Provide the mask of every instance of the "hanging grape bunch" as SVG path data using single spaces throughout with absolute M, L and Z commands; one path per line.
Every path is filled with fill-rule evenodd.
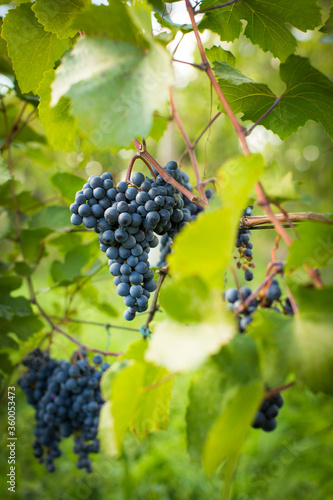
M 243 286 L 238 290 L 235 288 L 230 288 L 226 290 L 224 295 L 225 299 L 228 303 L 228 308 L 234 312 L 239 311 L 237 317 L 239 333 L 245 333 L 247 327 L 253 320 L 253 314 L 257 311 L 259 307 L 272 309 L 279 313 L 283 313 L 287 315 L 293 315 L 293 310 L 289 298 L 281 300 L 282 291 L 277 280 L 273 278 L 261 297 L 252 299 L 244 307 L 243 303 L 252 295 L 252 290 L 247 286 Z M 283 405 L 283 399 L 280 393 L 272 397 L 264 399 L 252 425 L 255 428 L 262 428 L 264 431 L 269 432 L 275 429 L 277 425 L 276 418 L 280 409 Z
M 253 281 L 253 273 L 251 269 L 255 267 L 255 265 L 252 261 L 253 259 L 252 248 L 253 250 L 253 245 L 250 240 L 251 231 L 242 229 L 238 231 L 236 242 L 236 246 L 238 250 L 239 254 L 237 265 L 238 268 L 242 268 L 244 271 L 244 276 L 246 281 Z M 253 206 L 249 206 L 243 211 L 243 216 L 248 217 L 252 216 Z
M 112 174 L 105 171 L 100 177 L 95 175 L 90 177 L 82 190 L 76 193 L 75 201 L 70 207 L 72 224 L 77 225 L 83 224 L 87 229 L 93 229 L 97 233 L 101 251 L 105 252 L 108 259 L 109 269 L 114 281 L 118 295 L 124 297 L 124 303 L 127 307 L 124 313 L 124 318 L 129 321 L 133 320 L 137 312 L 147 311 L 149 295 L 156 289 L 153 272 L 149 266 L 149 251 L 160 243 L 157 235 L 162 235 L 162 242 L 167 250 L 161 253 L 164 265 L 166 255 L 170 252 L 172 239 L 181 229 L 196 217 L 201 208 L 187 198 L 158 174 L 154 180 L 139 172 L 133 174 L 129 183 L 122 181 L 114 185 Z M 179 169 L 176 162 L 170 160 L 164 170 L 189 190 L 192 191 L 188 175 Z M 212 194 L 212 190 L 207 190 L 207 194 Z
M 77 351 L 72 358 L 72 363 L 64 360 L 57 360 L 50 358 L 49 353 L 36 348 L 22 362 L 28 369 L 18 382 L 19 385 L 26 395 L 28 403 L 35 408 L 35 441 L 33 445 L 35 457 L 39 459 L 39 463 L 45 463 L 46 468 L 50 473 L 55 471 L 54 460 L 62 455 L 59 447 L 61 440 L 72 435 L 74 439 L 74 446 L 73 451 L 78 455 L 77 468 L 84 468 L 88 472 L 92 472 L 90 453 L 99 453 L 99 443 L 97 436 L 100 410 L 104 403 L 100 388 L 100 381 L 102 374 L 110 365 L 103 362 L 102 356 L 98 354 L 93 357 L 94 366 L 90 364 L 85 350 Z

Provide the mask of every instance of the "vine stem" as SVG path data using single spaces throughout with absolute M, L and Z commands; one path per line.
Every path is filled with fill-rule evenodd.
M 275 275 L 281 272 L 280 263 L 273 263 L 277 265 L 273 266 L 276 268 L 267 276 L 265 278 L 261 284 L 257 287 L 257 289 L 248 296 L 235 311 L 234 314 L 236 316 L 242 312 L 243 310 L 247 308 L 251 301 L 255 299 L 260 292 L 272 279 Z
M 83 324 L 94 326 L 98 326 L 106 328 L 112 328 L 121 330 L 132 331 L 138 333 L 140 333 L 138 329 L 128 327 L 120 326 L 108 323 L 105 323 L 93 321 L 76 319 L 77 318 L 63 317 L 54 315 L 50 315 L 48 316 L 52 319 L 58 320 L 60 322 L 67 323 L 65 322 Z
M 145 324 L 145 329 L 147 329 L 148 328 L 150 323 L 153 319 L 155 314 L 158 309 L 158 299 L 160 291 L 161 288 L 166 276 L 168 272 L 168 267 L 166 266 L 159 271 L 159 277 L 156 290 L 154 296 L 152 305 L 149 311 L 147 320 Z
M 214 122 L 222 113 L 219 111 L 214 117 L 210 119 L 209 123 L 207 124 L 203 130 L 191 145 L 191 148 L 195 148 L 199 141 L 205 133 L 210 127 Z M 178 163 L 181 163 L 184 158 L 189 151 L 187 147 L 179 159 Z
M 323 214 L 311 212 L 297 212 L 295 213 L 288 213 L 288 218 L 290 222 L 302 222 L 311 220 L 311 221 L 328 223 L 329 224 L 333 224 L 333 220 L 327 218 L 327 216 Z M 254 228 L 260 229 L 260 226 L 266 224 L 272 220 L 266 215 L 258 215 L 260 216 L 241 217 L 239 227 L 241 229 L 249 229 Z M 276 219 L 281 222 L 286 220 L 284 212 L 279 214 L 274 214 Z M 274 227 L 273 225 L 269 227 Z
M 136 152 L 131 159 L 126 173 L 125 182 L 129 183 L 130 182 L 130 178 L 134 164 L 137 159 L 141 159 L 146 165 L 153 176 L 156 180 L 156 175 L 154 171 L 151 167 L 147 160 L 140 155 L 140 153 Z
M 296 385 L 296 382 L 290 382 L 290 383 L 283 385 L 273 389 L 269 390 L 266 391 L 265 398 L 271 398 L 278 394 L 282 391 L 286 390 Z
M 185 0 L 188 13 L 190 17 L 192 26 L 195 36 L 198 48 L 202 61 L 205 70 L 217 95 L 239 138 L 242 147 L 243 153 L 246 157 L 250 155 L 250 151 L 247 144 L 246 139 L 246 128 L 241 125 L 238 121 L 217 81 L 210 65 L 204 49 L 198 29 L 195 19 L 194 12 L 189 0 Z
M 194 15 L 199 14 L 214 10 L 228 6 L 233 4 L 237 2 L 239 0 L 231 0 L 225 3 L 214 6 L 209 7 L 202 9 L 201 9 L 194 11 Z
M 289 247 L 294 242 L 274 213 L 270 207 L 270 203 L 266 196 L 262 186 L 260 182 L 257 182 L 255 186 L 257 194 L 258 200 L 258 205 L 262 206 L 264 210 L 273 224 L 276 231 Z M 306 271 L 314 283 L 317 288 L 322 288 L 324 285 L 320 277 L 318 269 L 313 269 L 306 265 L 304 267 Z M 283 215 L 283 216 L 285 220 L 285 215 Z
M 29 279 L 31 287 L 30 291 L 32 296 L 30 301 L 37 307 L 41 314 L 50 325 L 52 329 L 60 333 L 72 342 L 79 346 L 80 348 L 84 348 L 92 352 L 99 353 L 108 356 L 119 356 L 124 353 L 119 353 L 111 352 L 90 347 L 89 345 L 83 344 L 59 327 L 44 310 L 41 306 L 37 300 L 33 291 L 32 284 L 31 280 Z
M 172 113 L 176 121 L 178 127 L 182 135 L 188 151 L 195 176 L 196 182 L 196 186 L 199 192 L 200 196 L 204 202 L 207 202 L 207 198 L 205 192 L 204 185 L 203 187 L 202 182 L 198 164 L 194 148 L 186 132 L 182 122 L 175 104 L 172 88 L 170 86 L 169 88 L 170 102 Z
M 179 183 L 160 166 L 159 164 L 149 153 L 135 137 L 132 142 L 135 146 L 140 156 L 145 159 L 148 163 L 152 165 L 166 182 L 172 185 L 181 192 L 191 201 L 204 209 L 206 207 L 207 203 L 200 199 L 201 198 L 192 193 Z

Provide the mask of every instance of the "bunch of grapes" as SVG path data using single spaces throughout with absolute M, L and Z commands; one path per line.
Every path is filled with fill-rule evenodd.
M 36 348 L 22 362 L 28 369 L 23 376 L 19 379 L 18 383 L 26 395 L 28 403 L 35 407 L 35 441 L 33 445 L 35 457 L 39 459 L 40 463 L 44 462 L 47 470 L 52 473 L 55 469 L 54 460 L 61 455 L 60 444 L 62 438 L 73 436 L 75 444 L 73 450 L 78 456 L 77 468 L 85 468 L 88 473 L 92 471 L 89 453 L 97 453 L 99 449 L 99 442 L 97 436 L 100 410 L 104 403 L 100 388 L 100 381 L 102 374 L 110 365 L 103 362 L 102 356 L 96 355 L 93 359 L 94 366 L 90 364 L 85 350 L 81 350 L 73 356 L 73 363 L 63 360 L 57 360 L 50 358 L 49 353 Z
M 279 304 L 282 308 L 283 314 L 293 315 L 294 313 L 289 298 L 281 300 L 282 291 L 277 280 L 272 278 L 269 286 L 262 297 L 252 299 L 248 305 L 242 308 L 240 313 L 237 315 L 237 319 L 240 333 L 246 332 L 246 328 L 253 320 L 253 315 L 259 307 L 272 309 L 281 314 L 281 309 L 276 305 Z M 255 418 L 253 425 L 254 428 L 261 428 L 267 432 L 274 430 L 277 425 L 276 417 L 283 404 L 283 398 L 279 393 L 271 398 L 266 398 L 263 402 Z M 235 288 L 230 288 L 226 290 L 224 296 L 230 309 L 235 312 L 241 307 L 243 303 L 252 293 L 251 288 L 244 286 L 238 290 Z
M 267 432 L 273 431 L 277 426 L 277 422 L 276 417 L 278 416 L 279 410 L 283 405 L 284 401 L 280 393 L 270 398 L 266 398 L 262 403 L 260 408 L 255 417 L 252 427 L 256 428 L 260 428 Z
M 251 230 L 238 230 L 236 242 L 236 246 L 238 249 L 239 255 L 239 259 L 237 264 L 238 268 L 244 269 L 244 276 L 246 281 L 253 281 L 253 272 L 250 268 L 256 265 L 252 262 L 253 256 L 252 252 L 253 246 L 250 240 Z M 253 206 L 249 206 L 244 210 L 243 215 L 248 217 L 252 215 Z
M 83 224 L 87 229 L 93 229 L 98 235 L 101 251 L 105 252 L 108 259 L 110 273 L 114 277 L 117 293 L 124 298 L 124 302 L 127 307 L 124 313 L 124 318 L 129 321 L 134 319 L 137 312 L 147 311 L 150 294 L 156 289 L 153 272 L 150 268 L 148 257 L 150 250 L 159 244 L 158 234 L 169 248 L 164 254 L 164 260 L 171 247 L 171 242 L 175 235 L 197 215 L 202 209 L 182 195 L 179 191 L 169 184 L 158 174 L 154 180 L 145 176 L 140 172 L 133 174 L 129 183 L 122 181 L 114 185 L 112 174 L 105 172 L 100 176 L 92 175 L 81 191 L 76 192 L 75 202 L 69 207 L 72 213 L 71 222 L 75 225 Z M 192 191 L 188 175 L 179 169 L 176 162 L 170 160 L 164 169 L 177 181 Z

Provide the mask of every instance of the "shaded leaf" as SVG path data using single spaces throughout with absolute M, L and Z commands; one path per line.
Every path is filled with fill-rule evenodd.
M 74 37 L 78 30 L 70 26 L 72 25 L 73 20 L 78 13 L 81 12 L 88 3 L 88 0 L 36 0 L 32 7 L 33 10 L 38 20 L 44 27 L 45 31 L 55 33 L 57 34 L 58 38 Z
M 39 113 L 39 117 L 49 141 L 50 145 L 55 149 L 71 152 L 76 150 L 76 141 L 77 129 L 76 120 L 70 114 L 70 100 L 62 96 L 57 105 L 51 108 L 50 106 L 51 98 L 51 83 L 53 82 L 55 73 L 53 69 L 44 73 L 44 77 L 39 86 L 37 91 L 40 97 L 40 103 L 38 107 Z
M 7 42 L 9 56 L 12 60 L 15 73 L 22 92 L 27 93 L 31 91 L 36 92 L 37 88 L 43 77 L 43 72 L 53 68 L 54 64 L 70 46 L 69 40 L 60 40 L 52 33 L 44 31 L 43 27 L 37 20 L 29 4 L 22 4 L 13 9 L 9 10 L 4 20 L 2 32 L 2 36 Z
M 76 44 L 72 52 L 64 57 L 63 62 L 56 71 L 56 78 L 52 85 L 52 106 L 56 105 L 61 97 L 66 96 L 71 98 L 71 113 L 76 117 L 80 130 L 89 137 L 94 146 L 100 149 L 120 146 L 127 146 L 133 137 L 138 135 L 145 136 L 149 135 L 153 122 L 152 114 L 168 99 L 168 85 L 171 81 L 169 59 L 168 53 L 158 44 L 153 44 L 149 50 L 143 50 L 124 42 L 116 42 L 106 39 L 82 38 Z M 91 113 L 92 102 L 94 107 L 94 113 Z
M 55 231 L 59 231 L 71 227 L 70 219 L 70 215 L 69 211 L 67 207 L 51 206 L 47 206 L 34 214 L 31 219 L 29 224 L 30 228 L 45 227 Z
M 75 193 L 80 190 L 81 190 L 84 183 L 83 179 L 68 172 L 60 172 L 62 173 L 57 173 L 52 176 L 51 179 L 52 184 L 58 189 L 66 201 L 70 203 L 74 203 Z M 70 213 L 68 210 L 69 217 L 70 219 Z

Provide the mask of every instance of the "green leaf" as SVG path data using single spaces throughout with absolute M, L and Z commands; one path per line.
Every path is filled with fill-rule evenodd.
M 72 52 L 64 57 L 63 62 L 56 71 L 56 77 L 52 87 L 52 106 L 56 105 L 63 95 L 72 99 L 71 113 L 76 117 L 80 130 L 93 141 L 96 148 L 103 149 L 113 147 L 127 146 L 134 136 L 148 136 L 153 124 L 152 113 L 168 99 L 168 86 L 171 81 L 169 55 L 160 44 L 152 44 L 150 50 L 144 50 L 133 46 L 125 42 L 116 42 L 106 39 L 82 38 L 77 43 Z M 91 113 L 92 102 L 94 107 L 94 113 Z
M 114 428 L 118 450 L 121 452 L 126 433 L 130 425 L 131 419 L 139 400 L 145 368 L 142 363 L 133 363 L 120 372 L 115 378 L 112 385 L 112 412 L 114 423 Z
M 51 83 L 53 82 L 55 74 L 54 70 L 51 70 L 44 73 L 44 77 L 37 90 L 40 97 L 40 103 L 38 107 L 39 113 L 39 117 L 49 141 L 50 144 L 54 149 L 69 152 L 76 151 L 76 141 L 77 129 L 76 120 L 70 114 L 70 100 L 62 96 L 57 105 L 51 108 L 50 106 L 51 98 Z
M 13 290 L 20 288 L 22 284 L 22 280 L 20 277 L 16 276 L 1 276 L 0 279 L 0 295 L 6 294 Z
M 42 321 L 38 317 L 34 315 L 30 315 L 22 316 L 15 315 L 11 321 L 5 320 L 1 320 L 0 331 L 1 334 L 8 333 L 13 333 L 22 341 L 26 340 L 33 335 L 39 331 L 40 331 L 43 326 Z
M 229 51 L 223 49 L 222 47 L 218 46 L 214 46 L 208 49 L 205 49 L 206 54 L 211 64 L 213 64 L 216 62 L 224 62 L 233 67 L 235 66 L 236 59 L 234 55 Z
M 306 264 L 313 268 L 321 267 L 325 267 L 333 256 L 333 226 L 330 224 L 318 222 L 304 221 L 297 229 L 300 239 L 295 240 L 290 248 L 285 270 L 294 270 L 299 268 Z
M 256 180 L 260 177 L 264 168 L 264 162 L 262 156 L 257 154 L 246 157 L 238 157 L 228 160 L 218 173 L 218 179 L 221 186 L 221 198 L 225 207 L 214 211 L 207 210 L 192 223 L 181 231 L 174 240 L 173 251 L 168 257 L 171 274 L 176 277 L 194 276 L 202 278 L 210 288 L 214 286 L 222 286 L 223 274 L 231 259 L 234 245 L 235 236 L 239 221 L 239 217 Z
M 60 38 L 74 37 L 78 30 L 72 28 L 71 25 L 76 15 L 83 10 L 86 5 L 88 5 L 88 0 L 36 0 L 32 7 L 33 10 L 38 20 L 44 27 L 45 31 L 55 33 Z
M 254 321 L 249 327 L 249 333 L 257 342 L 259 350 L 263 375 L 266 381 L 272 386 L 277 386 L 284 382 L 288 373 L 295 373 L 297 382 L 304 382 L 314 393 L 321 392 L 333 395 L 333 383 L 331 375 L 333 368 L 333 346 L 332 327 L 333 315 L 332 311 L 333 289 L 329 288 L 323 290 L 304 288 L 294 290 L 294 295 L 299 308 L 299 313 L 293 317 L 286 317 L 273 311 L 263 311 L 256 313 Z
M 195 369 L 203 363 L 207 357 L 218 352 L 222 345 L 228 344 L 234 335 L 235 328 L 233 319 L 223 315 L 218 309 L 218 300 L 215 308 L 211 309 L 217 317 L 210 317 L 208 321 L 186 326 L 180 323 L 171 321 L 163 321 L 158 323 L 154 330 L 154 334 L 149 344 L 146 355 L 146 360 L 156 363 L 158 365 L 163 366 L 172 372 L 180 372 Z
M 200 463 L 202 458 L 202 450 L 209 430 L 220 413 L 223 398 L 222 385 L 223 376 L 217 364 L 209 360 L 202 368 L 198 374 L 194 375 L 189 391 L 189 403 L 186 414 L 187 432 L 187 444 L 189 453 L 192 459 Z
M 153 115 L 153 123 L 152 128 L 149 135 L 152 139 L 158 142 L 163 136 L 168 126 L 169 121 L 165 118 L 160 116 Z
M 330 11 L 330 15 L 329 15 L 327 20 L 325 24 L 320 29 L 321 33 L 325 33 L 327 36 L 332 36 L 333 34 L 333 6 L 332 6 Z
M 214 473 L 223 460 L 227 460 L 225 472 L 225 481 L 223 489 L 226 498 L 230 487 L 231 482 L 242 447 L 251 428 L 251 424 L 262 399 L 263 395 L 263 388 L 261 380 L 255 380 L 250 384 L 236 388 L 229 396 L 220 415 L 209 432 L 203 450 L 203 463 L 205 472 L 210 475 Z
M 284 383 L 291 368 L 288 359 L 288 352 L 290 351 L 292 338 L 293 318 L 280 314 L 275 311 L 265 309 L 257 311 L 253 318 L 253 322 L 249 326 L 247 332 L 256 342 L 259 353 L 261 370 L 265 381 L 271 388 L 278 387 Z
M 300 309 L 300 314 L 295 318 L 295 322 L 293 334 L 293 342 L 289 357 L 291 367 L 295 372 L 298 380 L 303 381 L 314 392 L 322 392 L 333 395 L 333 382 L 332 378 L 333 364 L 333 344 L 332 327 L 333 315 L 332 311 L 333 289 L 329 288 L 321 290 L 316 289 L 300 288 L 297 291 L 295 296 Z
M 0 316 L 8 320 L 12 320 L 15 315 L 19 317 L 31 316 L 33 314 L 30 303 L 25 297 L 12 297 L 7 295 L 0 297 Z
M 4 162 L 2 158 L 0 156 L 0 185 L 2 185 L 8 182 L 12 177 L 7 166 Z
M 282 178 L 282 174 L 281 169 L 276 163 L 272 163 L 269 167 L 264 173 L 261 179 L 262 184 L 265 192 L 268 198 L 278 204 L 281 204 L 282 202 L 289 201 L 299 200 L 300 196 L 297 190 L 297 183 L 293 179 L 293 174 L 291 171 L 286 173 Z
M 333 98 L 332 94 L 333 84 L 327 77 L 311 66 L 308 60 L 299 56 L 291 55 L 286 62 L 280 65 L 280 75 L 287 87 L 276 106 L 260 124 L 271 130 L 283 139 L 295 132 L 309 120 L 321 123 L 328 135 L 333 138 L 333 126 L 331 118 L 333 110 Z M 243 112 L 242 119 L 255 122 L 275 103 L 276 97 L 266 85 L 251 80 L 233 68 L 223 63 L 215 63 L 214 70 L 227 99 L 235 113 Z
M 67 207 L 49 206 L 42 209 L 33 215 L 30 221 L 29 225 L 31 228 L 44 227 L 48 228 L 54 231 L 60 231 L 65 229 L 71 227 L 70 218 L 70 213 Z
M 168 14 L 169 13 L 163 12 L 163 15 L 155 11 L 154 16 L 155 18 L 162 27 L 167 28 L 170 30 L 174 37 L 179 31 L 184 34 L 191 32 L 193 29 L 191 24 L 178 24 L 174 22 Z
M 51 181 L 54 186 L 58 189 L 66 201 L 70 203 L 74 203 L 75 193 L 80 190 L 84 184 L 84 180 L 82 178 L 72 174 L 68 172 L 60 172 L 55 174 L 51 177 Z M 69 216 L 70 218 L 70 214 L 68 211 Z
M 297 46 L 297 42 L 288 29 L 286 23 L 303 31 L 313 29 L 321 23 L 320 9 L 315 0 L 295 0 L 291 2 L 287 0 L 281 0 L 277 3 L 273 0 L 245 0 L 220 9 L 207 12 L 199 26 L 200 30 L 209 29 L 220 34 L 221 40 L 232 41 L 240 36 L 241 30 L 241 19 L 248 21 L 244 33 L 254 44 L 258 45 L 265 52 L 269 51 L 281 60 L 285 60 L 288 56 L 294 52 Z M 219 0 L 205 0 L 200 4 L 201 9 L 220 4 Z
M 173 382 L 166 369 L 148 363 L 143 359 L 147 344 L 141 340 L 130 345 L 128 350 L 123 357 L 122 365 L 114 365 L 111 371 L 117 371 L 112 379 L 111 394 L 111 404 L 113 420 L 113 425 L 118 451 L 122 450 L 124 439 L 128 429 L 132 429 L 136 436 L 140 439 L 144 438 L 148 433 L 161 429 L 165 429 L 169 419 L 169 406 Z
M 11 231 L 13 223 L 13 214 L 10 212 L 6 210 L 0 209 L 0 238 L 2 238 L 8 234 Z
M 210 291 L 204 281 L 199 277 L 186 277 L 181 279 L 168 282 L 164 282 L 160 296 L 160 303 L 165 312 L 174 319 L 183 322 L 198 322 L 209 316 L 209 311 L 211 310 L 212 302 L 210 295 Z
M 7 41 L 9 57 L 12 59 L 14 69 L 20 88 L 23 93 L 36 92 L 37 88 L 43 77 L 43 73 L 48 70 L 53 68 L 54 64 L 70 46 L 69 40 L 60 40 L 53 34 L 49 32 L 45 32 L 42 25 L 38 22 L 31 10 L 31 5 L 27 4 L 22 4 L 13 9 L 9 10 L 4 20 L 2 33 L 2 37 Z
M 76 31 L 84 31 L 85 35 L 92 36 L 107 37 L 116 41 L 123 41 L 128 42 L 134 45 L 140 45 L 140 41 L 139 30 L 132 20 L 129 13 L 132 7 L 130 7 L 118 0 L 112 0 L 108 6 L 104 5 L 89 5 L 89 7 L 76 16 L 71 27 Z
M 33 229 L 22 229 L 20 236 L 23 253 L 24 259 L 30 263 L 36 263 L 40 258 L 43 250 L 45 238 L 53 231 L 49 229 L 44 227 L 41 227 Z
M 88 264 L 91 257 L 91 247 L 87 245 L 83 245 L 78 248 L 71 249 L 66 255 L 63 263 L 57 260 L 52 263 L 51 270 L 51 275 L 54 282 L 61 282 L 63 279 L 67 282 L 71 282 L 75 277 L 80 276 L 83 267 Z
M 240 36 L 242 29 L 242 25 L 239 11 L 239 7 L 236 3 L 211 12 L 207 12 L 199 25 L 199 29 L 202 33 L 206 28 L 216 33 L 220 36 L 221 40 L 229 42 L 233 41 Z M 199 7 L 203 9 L 215 5 L 219 5 L 219 1 L 215 0 L 203 0 Z

